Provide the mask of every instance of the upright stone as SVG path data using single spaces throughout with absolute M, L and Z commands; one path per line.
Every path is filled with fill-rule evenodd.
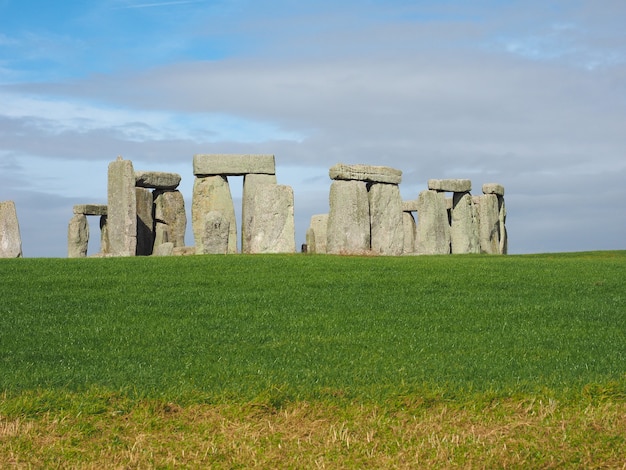
M 308 253 L 321 254 L 325 254 L 327 251 L 327 238 L 328 214 L 318 214 L 312 216 L 311 219 L 309 228 L 307 232 L 310 236 L 307 237 L 307 247 Z
M 255 213 L 254 199 L 258 186 L 269 184 L 277 184 L 276 174 L 267 174 L 251 173 L 244 176 L 242 200 L 242 217 L 241 244 L 243 253 L 251 253 L 250 245 L 252 236 L 251 229 L 251 223 L 259 214 Z
M 229 220 L 222 215 L 222 213 L 215 211 L 211 211 L 206 215 L 205 230 L 203 240 L 203 250 L 202 254 L 227 254 L 228 248 L 230 225 Z
M 506 228 L 506 209 L 504 199 L 504 197 L 499 195 L 498 197 L 499 209 L 500 238 L 499 254 L 508 254 L 508 234 Z
M 141 256 L 148 256 L 152 254 L 154 239 L 153 197 L 152 193 L 149 189 L 145 189 L 141 187 L 135 187 L 136 196 L 137 218 L 137 238 L 136 255 Z
M 403 254 L 410 254 L 415 253 L 416 235 L 416 231 L 417 229 L 415 219 L 411 212 L 405 211 L 403 214 L 403 230 L 404 234 L 403 243 Z
M 328 217 L 327 240 L 327 252 L 333 254 L 362 254 L 370 251 L 370 219 L 367 183 L 360 181 L 350 181 L 336 180 L 331 183 L 329 202 L 330 202 L 330 209 Z
M 498 197 L 494 194 L 485 194 L 474 198 L 474 202 L 477 214 L 478 221 L 480 248 L 481 253 L 490 254 L 500 254 L 500 229 L 499 212 Z
M 229 236 L 228 253 L 237 253 L 237 228 L 234 207 L 227 176 L 215 176 L 197 177 L 194 183 L 192 206 L 192 223 L 195 242 L 197 253 L 204 253 L 203 240 L 205 229 L 206 216 L 209 212 L 214 211 L 220 212 L 225 219 L 229 221 Z
M 17 216 L 15 205 L 13 201 L 0 202 L 0 258 L 15 258 L 22 257 L 22 244 Z
M 109 236 L 108 231 L 108 216 L 103 214 L 100 218 L 100 227 L 101 237 L 100 252 L 103 254 L 109 254 L 110 252 Z
M 418 217 L 416 243 L 416 252 L 420 254 L 450 254 L 450 228 L 446 206 L 445 194 L 432 190 L 423 190 L 418 197 Z
M 75 214 L 70 221 L 68 227 L 68 258 L 78 258 L 87 257 L 89 237 L 89 228 L 87 216 L 83 214 Z
M 380 183 L 371 185 L 368 192 L 370 216 L 371 250 L 375 253 L 383 255 L 397 256 L 402 254 L 404 249 L 403 208 L 402 200 L 398 185 L 394 184 L 385 184 Z
M 135 256 L 137 243 L 137 215 L 135 185 L 135 177 L 132 162 L 119 157 L 116 161 L 110 163 L 108 169 L 108 222 L 110 253 L 115 256 Z
M 187 218 L 185 208 L 184 199 L 181 192 L 177 190 L 156 190 L 153 192 L 154 204 L 155 238 L 154 243 L 155 247 L 162 243 L 168 242 L 172 242 L 176 248 L 185 246 L 185 235 L 187 223 Z
M 294 206 L 293 189 L 289 186 L 270 184 L 263 184 L 256 188 L 249 208 L 254 215 L 249 224 L 250 240 L 247 253 L 295 253 L 296 249 L 295 240 Z
M 478 225 L 472 197 L 469 192 L 455 192 L 453 196 L 451 215 L 451 252 L 454 254 L 459 254 L 480 253 L 480 246 L 478 232 Z

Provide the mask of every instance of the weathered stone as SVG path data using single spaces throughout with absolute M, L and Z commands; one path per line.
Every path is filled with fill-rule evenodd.
M 82 214 L 75 214 L 70 221 L 68 227 L 68 258 L 78 258 L 87 257 L 89 237 L 89 227 L 86 215 Z
M 252 234 L 251 227 L 252 220 L 260 214 L 255 214 L 254 198 L 257 190 L 261 185 L 272 184 L 277 184 L 276 174 L 248 174 L 244 176 L 242 199 L 242 219 L 241 244 L 243 253 L 250 253 L 250 246 Z M 256 207 L 257 211 L 260 208 Z
M 181 175 L 175 173 L 148 171 L 135 171 L 135 183 L 137 187 L 156 189 L 173 190 L 179 186 L 181 179 Z
M 494 194 L 500 196 L 504 196 L 504 188 L 502 185 L 495 183 L 485 183 L 487 184 L 483 184 L 482 189 L 483 194 Z
M 413 200 L 403 201 L 402 206 L 403 213 L 404 212 L 416 212 L 418 207 L 418 202 L 416 198 L 415 200 Z
M 179 190 L 156 190 L 153 192 L 154 206 L 155 236 L 154 245 L 156 246 L 164 242 L 173 242 L 175 248 L 185 246 L 185 235 L 187 224 L 187 219 L 183 195 Z
M 306 230 L 305 239 L 306 243 L 302 247 L 307 249 L 304 252 L 312 254 L 316 253 L 315 248 L 315 234 L 314 230 L 310 227 Z
M 371 184 L 368 192 L 370 216 L 371 249 L 373 253 L 383 255 L 396 256 L 402 254 L 404 247 L 403 214 L 402 207 L 402 200 L 398 185 L 392 184 Z
M 230 223 L 228 219 L 224 217 L 222 213 L 217 211 L 211 211 L 206 215 L 205 228 L 202 245 L 203 249 L 202 254 L 227 254 L 228 250 Z
M 233 176 L 240 176 L 248 174 L 275 174 L 275 162 L 274 155 L 226 154 L 195 154 L 193 160 L 193 171 L 195 176 L 210 176 L 214 175 Z
M 13 201 L 0 202 L 0 258 L 15 258 L 22 257 L 22 244 L 15 205 Z
M 499 254 L 500 250 L 500 233 L 499 212 L 498 197 L 494 194 L 487 194 L 473 198 L 478 221 L 480 249 L 481 253 L 492 254 Z
M 415 219 L 412 213 L 408 211 L 403 211 L 403 230 L 404 234 L 403 243 L 403 254 L 410 254 L 415 253 L 416 231 L 417 229 Z
M 203 244 L 203 239 L 205 230 L 206 214 L 212 211 L 220 212 L 229 221 L 230 231 L 229 236 L 228 253 L 237 253 L 237 226 L 233 202 L 227 177 L 219 175 L 220 176 L 196 177 L 194 184 L 192 206 L 192 224 L 196 248 L 199 254 L 204 253 Z
M 504 196 L 498 196 L 499 212 L 500 236 L 500 248 L 499 250 L 500 254 L 508 254 L 508 235 L 505 224 L 506 220 L 506 209 L 504 200 Z
M 101 238 L 100 249 L 100 253 L 105 254 L 110 254 L 110 250 L 108 230 L 108 218 L 105 214 L 100 217 L 100 228 Z
M 174 251 L 174 244 L 171 242 L 165 242 L 156 247 L 153 253 L 153 256 L 172 256 Z
M 327 241 L 327 252 L 333 254 L 362 254 L 370 251 L 370 222 L 369 203 L 366 183 L 362 181 L 337 181 L 332 182 L 330 190 L 330 210 L 328 216 Z
M 196 247 L 194 246 L 184 246 L 180 247 L 174 247 L 173 251 L 173 255 L 178 256 L 188 256 L 197 254 L 196 251 Z
M 137 223 L 135 179 L 132 161 L 119 158 L 110 163 L 108 169 L 108 221 L 110 253 L 116 256 L 134 256 L 136 252 L 137 240 Z
M 450 230 L 451 240 L 451 253 L 456 254 L 480 253 L 480 246 L 478 232 L 478 226 L 475 209 L 473 203 L 472 196 L 467 192 L 455 192 L 453 196 L 453 204 L 451 214 L 451 226 Z
M 311 239 L 307 238 L 307 249 L 309 253 L 323 254 L 327 252 L 327 238 L 328 214 L 318 214 L 311 217 L 310 225 L 308 230 L 307 235 L 311 232 Z
M 402 171 L 390 167 L 366 165 L 361 164 L 349 165 L 339 163 L 330 168 L 329 175 L 332 180 L 364 181 L 378 183 L 400 184 L 402 177 Z
M 450 228 L 446 206 L 445 195 L 440 192 L 429 190 L 423 190 L 418 197 L 418 217 L 416 241 L 416 252 L 420 254 L 450 254 Z
M 103 204 L 81 204 L 73 206 L 73 214 L 80 214 L 92 216 L 100 216 L 107 215 L 107 205 Z
M 295 240 L 294 201 L 293 191 L 290 186 L 271 184 L 262 184 L 255 189 L 250 209 L 254 215 L 249 225 L 250 233 L 250 241 L 246 253 L 295 253 L 296 249 Z
M 467 179 L 428 179 L 428 189 L 431 190 L 453 192 L 467 192 L 471 191 L 471 180 Z
M 147 256 L 152 253 L 154 241 L 153 197 L 152 192 L 148 189 L 140 187 L 135 187 L 136 196 L 137 218 L 137 234 L 136 255 L 141 256 Z

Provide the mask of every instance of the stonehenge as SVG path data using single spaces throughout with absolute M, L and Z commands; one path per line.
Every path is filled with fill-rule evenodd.
M 508 249 L 503 185 L 495 183 L 483 184 L 481 196 L 471 196 L 471 181 L 467 179 L 432 179 L 427 181 L 427 190 L 421 191 L 416 200 L 402 201 L 398 188 L 401 181 L 401 171 L 386 167 L 337 164 L 329 170 L 331 182 L 328 215 L 313 215 L 306 236 L 307 253 L 400 255 L 467 254 L 471 253 L 506 254 Z
M 22 244 L 15 204 L 13 201 L 0 202 L 0 258 L 17 258 L 22 257 Z

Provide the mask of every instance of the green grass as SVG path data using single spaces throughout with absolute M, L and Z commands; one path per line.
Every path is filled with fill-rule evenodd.
M 173 258 L 86 259 L 78 260 L 44 259 L 3 260 L 0 265 L 0 389 L 12 394 L 41 389 L 79 391 L 97 387 L 139 396 L 212 401 L 253 398 L 268 393 L 295 399 L 315 398 L 326 394 L 378 399 L 426 390 L 454 394 L 472 391 L 510 394 L 551 389 L 561 394 L 581 391 L 587 384 L 626 383 L 626 252 L 495 257 L 475 256 L 379 258 L 312 256 L 205 256 Z

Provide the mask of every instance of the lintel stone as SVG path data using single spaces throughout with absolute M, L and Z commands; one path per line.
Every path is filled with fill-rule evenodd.
M 240 176 L 248 174 L 275 174 L 275 160 L 274 155 L 254 154 L 195 154 L 193 160 L 193 169 L 194 175 L 199 176 L 219 175 L 228 176 Z
M 382 166 L 376 166 L 360 164 L 350 165 L 339 163 L 330 168 L 329 175 L 332 180 L 364 181 L 366 182 L 396 184 L 400 184 L 402 177 L 402 171 L 393 168 Z
M 451 192 L 467 192 L 471 191 L 471 180 L 467 179 L 428 179 L 428 189 L 431 190 Z
M 405 212 L 416 212 L 418 209 L 418 201 L 416 198 L 415 200 L 411 200 L 403 201 L 402 206 L 402 211 Z
M 181 180 L 181 176 L 176 173 L 149 171 L 135 171 L 136 186 L 139 187 L 153 189 L 159 189 L 172 190 L 177 188 Z
M 483 194 L 493 194 L 501 196 L 504 196 L 504 188 L 502 185 L 495 183 L 485 183 L 487 184 L 483 184 L 482 189 Z
M 96 216 L 100 216 L 107 215 L 108 210 L 108 206 L 105 204 L 79 204 L 73 206 L 73 213 L 79 215 Z

